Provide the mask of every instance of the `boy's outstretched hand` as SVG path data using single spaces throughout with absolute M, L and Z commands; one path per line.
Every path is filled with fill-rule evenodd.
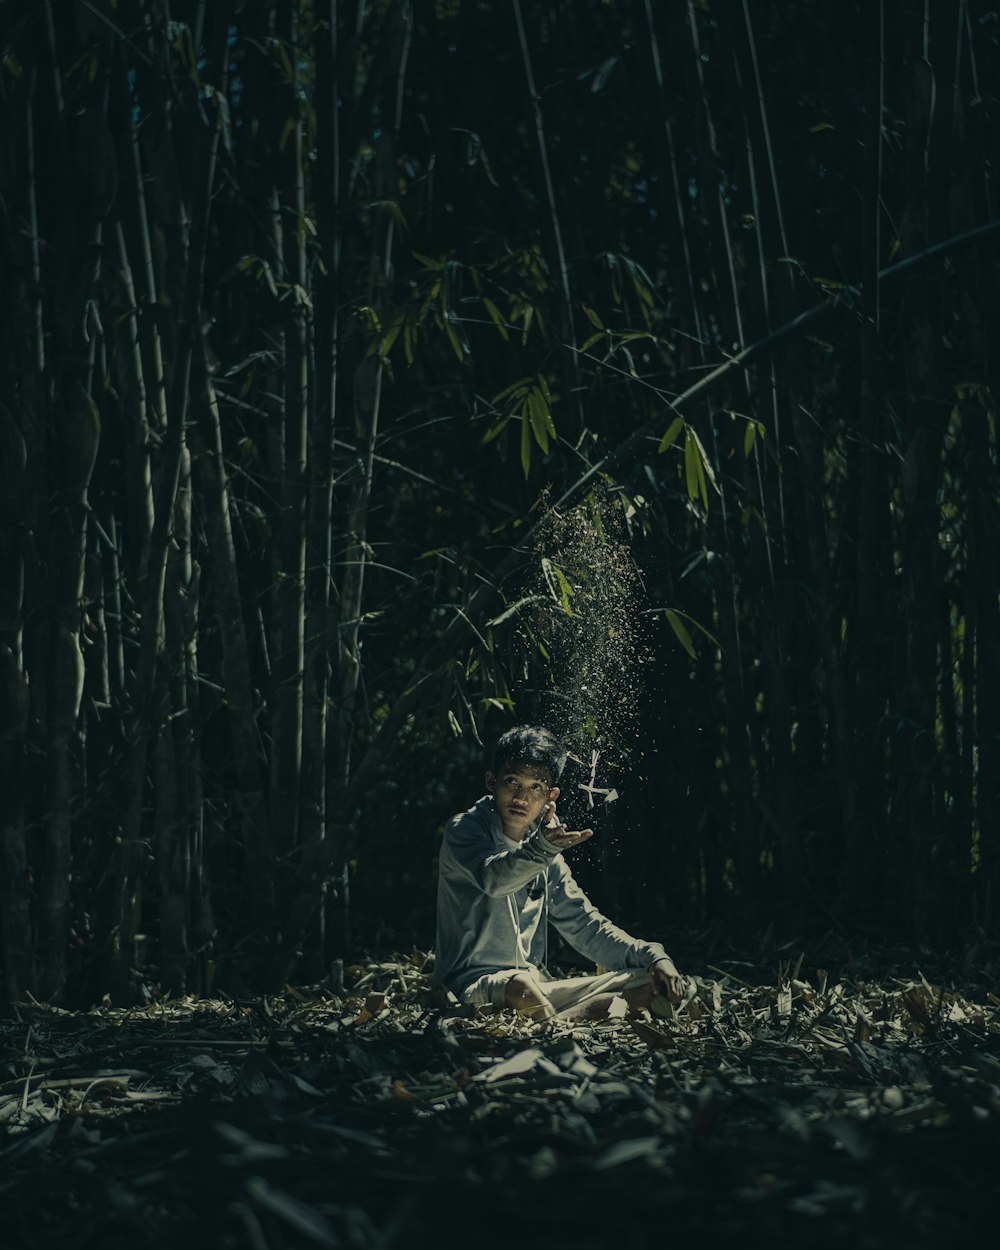
M 671 1003 L 679 1003 L 683 999 L 685 986 L 684 979 L 670 958 L 656 961 L 651 967 L 650 972 L 653 982 L 654 992 L 662 993 Z
M 569 831 L 564 824 L 560 822 L 556 813 L 556 803 L 550 800 L 542 814 L 541 827 L 545 838 L 551 843 L 561 849 L 569 849 L 590 838 L 593 834 L 593 830 L 589 828 L 579 831 Z

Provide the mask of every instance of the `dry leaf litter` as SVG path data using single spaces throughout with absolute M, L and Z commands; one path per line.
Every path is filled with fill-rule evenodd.
M 683 1004 L 630 1020 L 613 1010 L 605 1021 L 534 1024 L 508 1012 L 485 1012 L 439 1003 L 429 989 L 430 956 L 416 954 L 350 968 L 343 995 L 319 988 L 244 1001 L 180 999 L 76 1014 L 29 1003 L 0 1023 L 0 1192 L 5 1212 L 3 1247 L 207 1246 L 277 1250 L 288 1247 L 431 1245 L 467 1230 L 480 1245 L 536 1244 L 586 1246 L 660 1244 L 669 1229 L 714 1244 L 760 1239 L 776 1245 L 941 1246 L 975 1230 L 996 1201 L 1000 1145 L 1000 999 L 986 992 L 979 1001 L 916 976 L 891 982 L 836 980 L 783 966 L 771 985 L 747 984 L 731 973 L 692 978 Z

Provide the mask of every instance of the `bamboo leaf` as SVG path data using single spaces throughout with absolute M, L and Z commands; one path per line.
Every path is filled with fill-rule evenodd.
M 525 399 L 524 408 L 534 437 L 543 454 L 547 454 L 549 445 L 548 433 L 544 418 L 544 401 L 538 389 L 532 388 Z
M 530 594 L 519 599 L 515 602 L 507 607 L 502 613 L 486 622 L 486 628 L 492 628 L 504 622 L 518 612 L 522 607 L 540 600 L 541 596 L 534 594 Z
M 511 419 L 510 414 L 488 430 L 483 437 L 482 444 L 484 446 L 496 439 L 502 433 L 509 423 Z
M 696 466 L 699 492 L 706 514 L 709 507 L 705 468 L 706 463 L 702 454 L 699 454 L 696 458 Z
M 701 471 L 703 478 L 706 474 L 708 479 L 717 493 L 721 493 L 714 471 L 703 444 L 695 431 L 690 429 L 690 434 L 693 439 L 697 449 L 699 462 L 701 466 Z
M 698 659 L 690 633 L 676 611 L 669 608 L 665 610 L 665 614 L 677 638 L 685 650 L 692 659 Z
M 695 618 L 679 609 L 664 608 L 663 610 L 668 619 L 672 617 L 677 619 L 678 623 L 682 624 L 687 623 L 707 638 L 717 650 L 721 652 L 722 648 L 718 638 Z M 690 633 L 684 625 L 686 631 L 690 638 Z M 673 619 L 670 624 L 674 624 Z
M 684 419 L 678 415 L 671 423 L 660 442 L 658 446 L 658 452 L 662 453 L 669 449 L 674 443 L 685 425 Z
M 413 251 L 411 253 L 421 264 L 424 269 L 432 271 L 439 271 L 444 269 L 444 263 L 419 252 Z
M 400 313 L 393 320 L 388 329 L 383 336 L 379 345 L 379 354 L 384 358 L 388 357 L 403 327 L 405 320 L 405 313 Z
M 570 600 L 574 594 L 573 589 L 563 571 L 557 564 L 552 564 L 559 584 L 561 602 L 563 609 L 567 615 L 572 616 L 573 612 L 570 604 Z
M 688 426 L 686 434 L 684 447 L 686 487 L 689 499 L 694 500 L 698 497 L 699 491 L 698 466 L 700 460 L 696 442 L 693 435 L 693 430 Z
M 574 615 L 569 600 L 574 596 L 574 591 L 563 571 L 554 561 L 547 557 L 543 557 L 541 561 L 541 569 L 552 600 L 568 615 Z
M 540 378 L 540 388 L 538 392 L 540 401 L 541 414 L 549 437 L 554 441 L 557 437 L 557 431 L 551 413 L 552 397 L 544 378 Z
M 529 475 L 531 458 L 531 431 L 529 422 L 522 414 L 521 421 L 521 434 L 520 457 L 522 469 L 526 479 Z
M 532 377 L 522 377 L 495 395 L 491 402 L 494 407 L 502 405 L 504 401 L 509 399 L 514 400 L 521 398 L 531 386 L 533 382 Z
M 458 360 L 460 363 L 464 361 L 465 353 L 461 342 L 450 317 L 445 317 L 443 320 L 445 331 Z
M 594 309 L 583 303 L 582 308 L 588 319 L 595 328 L 603 332 L 605 328 L 603 322 Z
M 590 91 L 595 94 L 602 90 L 619 59 L 617 54 L 606 59 L 597 70 L 591 82 Z
M 497 328 L 501 336 L 504 341 L 509 341 L 509 332 L 497 306 L 491 299 L 484 297 L 483 302 L 486 309 Z
M 763 424 L 757 421 L 751 420 L 747 422 L 747 426 L 744 437 L 744 452 L 748 457 L 754 444 L 755 439 L 758 435 L 763 440 L 766 436 L 766 429 Z

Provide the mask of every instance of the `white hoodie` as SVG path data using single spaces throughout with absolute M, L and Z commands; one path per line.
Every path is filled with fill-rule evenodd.
M 458 995 L 482 975 L 517 967 L 536 972 L 544 962 L 546 918 L 567 942 L 584 957 L 610 970 L 644 970 L 667 955 L 661 944 L 641 942 L 627 934 L 596 909 L 574 879 L 560 851 L 545 839 L 538 824 L 516 845 L 503 835 L 500 818 L 491 796 L 483 796 L 471 809 L 452 818 L 446 827 L 439 860 L 436 957 L 434 982 Z

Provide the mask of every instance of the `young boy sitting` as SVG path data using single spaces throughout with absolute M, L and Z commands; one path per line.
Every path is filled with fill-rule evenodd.
M 633 1012 L 649 1006 L 656 991 L 675 1003 L 683 997 L 683 979 L 661 944 L 637 941 L 600 913 L 576 883 L 561 853 L 592 837 L 593 830 L 569 831 L 557 816 L 558 782 L 567 754 L 550 732 L 541 727 L 519 726 L 507 731 L 496 744 L 492 770 L 485 773 L 487 793 L 469 810 L 452 818 L 446 829 L 439 861 L 435 984 L 468 1004 L 514 1008 L 540 1021 L 558 1014 L 598 1017 L 606 1014 L 614 995 L 622 995 Z M 544 969 L 548 922 L 582 955 L 611 971 L 564 980 L 551 980 Z

